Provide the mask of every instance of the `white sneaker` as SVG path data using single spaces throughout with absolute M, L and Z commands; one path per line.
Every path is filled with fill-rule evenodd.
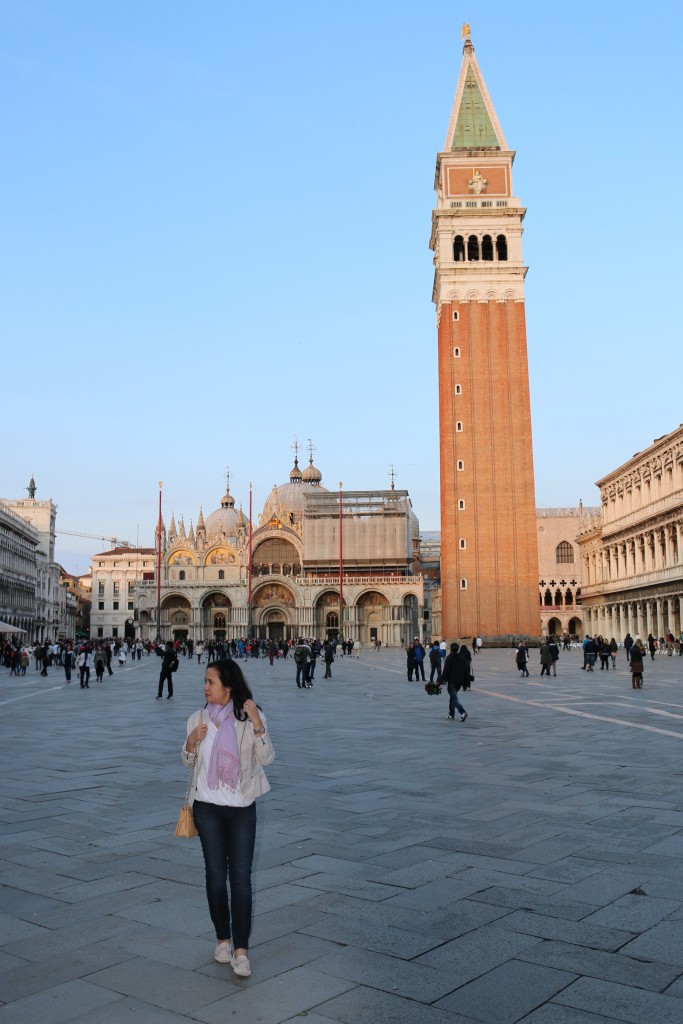
M 223 940 L 217 942 L 215 947 L 214 958 L 217 962 L 226 964 L 231 963 L 233 952 L 232 940 Z
M 250 962 L 247 956 L 242 954 L 243 955 L 236 956 L 233 954 L 230 960 L 231 965 L 235 974 L 240 977 L 249 977 L 251 974 L 251 969 Z

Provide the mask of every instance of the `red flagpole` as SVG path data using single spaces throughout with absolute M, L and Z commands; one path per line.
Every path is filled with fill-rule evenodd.
M 343 507 L 342 484 L 340 480 L 339 488 L 339 560 L 340 564 L 339 573 L 340 616 L 339 620 L 340 624 L 340 636 L 343 640 Z
M 162 545 L 162 490 L 163 484 L 159 480 L 159 502 L 158 525 L 157 531 L 158 539 L 157 566 L 157 638 L 161 640 L 160 604 L 161 606 L 161 567 Z
M 249 635 L 251 638 L 252 614 L 252 564 L 253 552 L 252 539 L 253 535 L 252 524 L 252 484 L 250 481 L 249 504 L 249 546 L 248 569 L 248 619 Z

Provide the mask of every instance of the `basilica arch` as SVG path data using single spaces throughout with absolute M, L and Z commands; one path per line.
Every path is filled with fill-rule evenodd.
M 161 603 L 161 634 L 163 639 L 183 640 L 192 635 L 193 616 L 190 602 L 184 595 L 172 593 L 164 597 Z
M 392 625 L 390 617 L 390 606 L 388 598 L 377 590 L 367 590 L 358 597 L 355 604 L 356 616 L 356 629 L 362 646 L 371 645 L 377 640 L 381 640 L 383 646 L 392 642 Z
M 202 598 L 200 609 L 202 632 L 204 636 L 218 640 L 226 640 L 228 627 L 232 621 L 232 602 L 222 591 L 211 591 Z
M 254 577 L 264 575 L 276 574 L 281 575 L 299 575 L 301 571 L 302 555 L 293 538 L 281 533 L 273 536 L 272 533 L 254 546 L 252 557 L 252 572 Z
M 338 636 L 340 631 L 340 608 L 339 591 L 331 589 L 326 589 L 318 595 L 315 601 L 313 611 L 314 635 L 317 637 L 331 639 Z M 348 628 L 344 633 L 351 635 Z
M 298 631 L 297 599 L 295 593 L 289 586 L 273 581 L 261 583 L 252 593 L 252 615 L 257 634 L 261 639 L 296 639 Z

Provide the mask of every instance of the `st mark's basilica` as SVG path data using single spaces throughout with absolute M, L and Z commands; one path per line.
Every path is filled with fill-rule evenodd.
M 186 530 L 183 518 L 172 517 L 168 528 L 160 521 L 161 552 L 160 623 L 157 629 L 157 581 L 150 557 L 153 549 L 144 549 L 148 571 L 134 572 L 134 616 L 126 621 L 126 631 L 146 639 L 229 639 L 251 636 L 290 640 L 300 635 L 323 638 L 342 634 L 363 644 L 397 645 L 421 633 L 425 594 L 419 567 L 419 524 L 406 490 L 391 489 L 366 491 L 328 491 L 310 453 L 308 466 L 301 471 L 297 455 L 286 483 L 274 486 L 255 520 L 251 537 L 249 520 L 227 489 L 218 508 L 205 517 L 200 509 L 195 525 Z M 93 594 L 97 593 L 97 559 L 103 560 L 102 579 L 107 592 L 115 583 L 117 553 L 110 551 L 93 559 Z

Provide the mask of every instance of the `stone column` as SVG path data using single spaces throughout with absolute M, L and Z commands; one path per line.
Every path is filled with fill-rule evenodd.
M 664 603 L 663 599 L 659 598 L 656 601 L 657 618 L 656 627 L 656 637 L 664 636 L 666 631 L 664 625 L 663 605 Z
M 673 549 L 673 524 L 668 524 L 664 529 L 666 557 L 666 567 L 670 566 L 674 564 Z

